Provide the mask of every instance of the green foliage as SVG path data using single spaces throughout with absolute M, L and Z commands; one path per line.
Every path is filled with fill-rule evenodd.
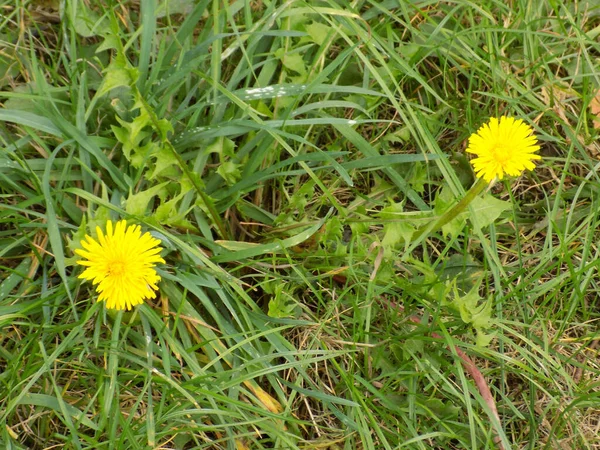
M 468 292 L 464 293 L 457 285 L 457 280 L 453 279 L 444 283 L 435 285 L 431 293 L 433 298 L 441 300 L 441 304 L 449 306 L 458 312 L 462 321 L 466 324 L 472 326 L 476 334 L 476 345 L 485 347 L 489 345 L 494 336 L 485 332 L 495 325 L 492 316 L 492 302 L 491 298 L 483 300 L 479 294 L 481 286 L 481 279 L 476 282 Z
M 436 196 L 434 205 L 434 212 L 440 216 L 452 207 L 454 207 L 456 202 L 453 194 L 449 186 L 444 185 Z M 442 226 L 442 230 L 444 237 L 449 235 L 456 236 L 462 231 L 466 223 L 467 218 L 469 215 L 468 211 L 463 211 L 450 221 Z
M 397 203 L 384 207 L 379 214 L 379 215 L 384 223 L 382 245 L 385 251 L 385 254 L 388 258 L 392 256 L 395 246 L 400 243 L 408 244 L 411 240 L 413 234 L 416 229 L 408 217 L 402 217 L 403 207 L 402 203 Z
M 127 214 L 134 216 L 144 216 L 152 199 L 162 191 L 168 183 L 166 182 L 155 186 L 154 186 L 144 191 L 134 194 L 130 194 L 125 203 L 125 210 Z
M 3 2 L 0 33 L 0 323 L 0 448 L 396 449 L 496 448 L 498 438 L 505 448 L 596 448 L 600 441 L 593 425 L 599 396 L 596 350 L 599 185 L 597 173 L 598 5 L 594 1 L 517 2 L 221 2 L 177 0 L 119 3 L 69 0 L 62 2 Z M 78 279 L 82 269 L 73 253 L 86 233 L 93 235 L 110 219 L 133 220 L 163 242 L 159 297 L 126 314 L 106 310 L 93 286 Z M 472 195 L 473 173 L 464 150 L 468 137 L 490 116 L 519 116 L 534 127 L 543 147 L 537 169 Z M 501 417 L 499 425 L 464 365 L 451 349 L 460 349 L 474 361 L 491 390 Z
M 272 283 L 263 285 L 263 289 L 268 293 L 272 295 L 268 303 L 268 316 L 275 318 L 295 317 L 299 316 L 300 309 L 294 297 L 295 289 L 286 283 L 279 283 L 275 284 Z

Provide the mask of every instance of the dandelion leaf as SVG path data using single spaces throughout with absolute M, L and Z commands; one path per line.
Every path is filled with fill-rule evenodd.
M 150 202 L 169 182 L 165 182 L 158 185 L 156 185 L 144 191 L 134 194 L 130 194 L 125 203 L 125 209 L 127 213 L 132 215 L 139 216 L 143 216 L 146 214 L 148 206 Z
M 440 299 L 443 305 L 449 306 L 459 313 L 462 321 L 472 327 L 476 334 L 476 344 L 482 346 L 488 345 L 494 337 L 494 333 L 488 334 L 486 331 L 494 325 L 494 320 L 492 317 L 492 302 L 491 298 L 483 299 L 479 294 L 482 278 L 479 279 L 467 293 L 458 286 L 457 279 L 437 283 L 429 290 L 430 294 L 436 298 Z
M 457 201 L 449 187 L 445 184 L 436 196 L 434 203 L 434 213 L 439 216 L 443 215 L 448 209 L 454 207 Z M 442 226 L 442 232 L 445 237 L 449 235 L 454 236 L 458 235 L 463 229 L 465 225 L 468 213 L 466 211 L 460 213 L 452 220 Z
M 114 60 L 111 63 L 104 72 L 104 79 L 96 95 L 100 97 L 112 90 L 118 87 L 129 87 L 135 84 L 139 77 L 139 71 L 135 68 L 131 67 L 123 54 L 118 53 Z
M 483 197 L 476 197 L 471 204 L 471 208 L 474 214 L 470 216 L 473 226 L 477 229 L 481 229 L 490 225 L 496 221 L 501 214 L 511 208 L 511 202 L 500 200 L 496 198 L 491 194 L 488 194 Z
M 412 236 L 416 229 L 411 217 L 403 213 L 403 207 L 402 203 L 393 203 L 383 208 L 379 214 L 380 218 L 384 220 L 382 246 L 387 257 L 391 256 L 393 249 L 400 243 L 408 244 L 411 240 Z
M 321 45 L 328 40 L 329 35 L 332 30 L 330 26 L 317 22 L 313 22 L 305 27 L 307 33 L 312 41 L 319 45 Z
M 282 47 L 275 52 L 275 56 L 279 59 L 285 68 L 304 76 L 307 72 L 306 66 L 302 56 L 300 53 L 290 53 L 286 52 Z
M 290 286 L 284 283 L 280 283 L 270 287 L 272 287 L 272 295 L 268 305 L 268 313 L 269 317 L 279 318 L 292 317 L 296 315 L 297 304 L 289 294 L 287 290 L 289 290 Z
M 228 186 L 231 186 L 241 179 L 240 165 L 236 164 L 231 161 L 226 161 L 219 165 L 217 172 L 220 176 L 224 179 Z
M 156 179 L 159 175 L 163 176 L 167 175 L 171 166 L 177 165 L 178 163 L 177 159 L 172 150 L 166 147 L 161 147 L 160 150 L 156 151 L 154 155 L 156 159 L 154 164 L 154 168 L 151 174 L 148 175 L 148 180 L 152 180 Z
M 101 17 L 96 12 L 91 9 L 86 8 L 85 3 L 81 1 L 78 5 L 76 12 L 73 12 L 74 8 L 70 7 L 64 8 L 67 13 L 76 33 L 83 37 L 88 38 L 99 35 L 106 29 L 107 23 L 106 15 Z

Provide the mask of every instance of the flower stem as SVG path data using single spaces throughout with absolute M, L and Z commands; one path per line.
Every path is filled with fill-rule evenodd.
M 440 229 L 455 218 L 468 207 L 468 206 L 489 184 L 479 177 L 466 194 L 457 204 L 450 208 L 444 213 L 432 224 L 425 225 L 416 231 L 412 238 L 413 242 L 417 241 L 425 232 L 431 233 Z

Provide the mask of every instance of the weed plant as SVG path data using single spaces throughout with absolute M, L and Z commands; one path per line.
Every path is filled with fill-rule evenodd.
M 483 0 L 232 1 L 206 0 L 76 1 L 3 0 L 0 9 L 0 449 L 436 449 L 600 449 L 600 365 L 598 357 L 598 274 L 600 81 L 600 4 L 592 0 L 539 2 Z M 91 283 L 83 281 L 76 251 L 85 235 L 110 221 L 127 220 L 162 242 L 157 296 L 128 311 L 108 310 Z M 541 147 L 535 170 L 487 185 L 439 228 L 435 221 L 455 208 L 476 182 L 466 149 L 469 136 L 491 117 L 517 117 L 533 129 Z M 478 373 L 491 394 L 492 404 L 473 377 Z

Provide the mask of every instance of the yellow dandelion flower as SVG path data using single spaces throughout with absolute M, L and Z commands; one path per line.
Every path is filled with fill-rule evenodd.
M 478 131 L 470 136 L 466 151 L 478 155 L 471 162 L 478 177 L 490 182 L 496 178 L 501 179 L 506 175 L 519 176 L 525 169 L 532 170 L 535 166 L 532 160 L 538 160 L 542 157 L 534 153 L 541 148 L 537 143 L 537 138 L 533 133 L 532 128 L 521 120 L 503 116 L 499 119 L 492 117 L 489 122 L 480 127 Z
M 79 277 L 90 281 L 97 286 L 96 290 L 99 294 L 98 301 L 106 301 L 106 308 L 121 310 L 129 310 L 135 305 L 143 303 L 144 299 L 155 298 L 160 277 L 154 268 L 155 263 L 165 263 L 159 254 L 162 249 L 159 245 L 161 241 L 153 237 L 147 232 L 142 235 L 140 225 L 133 225 L 128 228 L 125 220 L 117 222 L 115 228 L 110 220 L 106 223 L 106 234 L 97 226 L 97 240 L 87 235 L 81 242 L 83 249 L 78 249 L 74 252 L 84 258 L 76 263 L 87 267 Z

